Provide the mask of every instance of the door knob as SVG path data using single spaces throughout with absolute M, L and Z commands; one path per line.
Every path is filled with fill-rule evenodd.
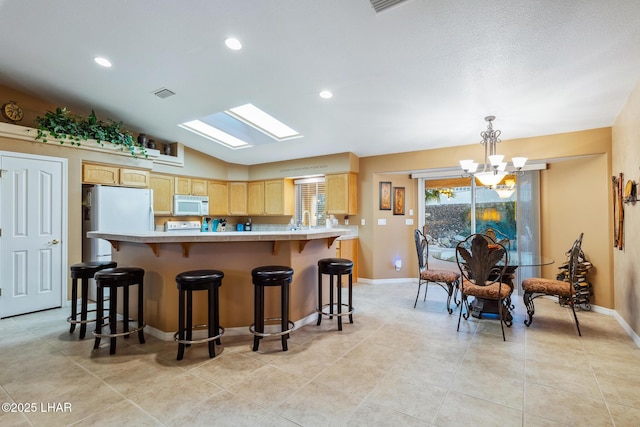
M 50 242 L 49 243 L 54 245 L 59 243 L 60 242 L 56 239 L 55 239 Z

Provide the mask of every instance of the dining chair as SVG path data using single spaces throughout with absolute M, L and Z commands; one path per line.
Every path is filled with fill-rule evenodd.
M 459 304 L 456 300 L 458 281 L 459 283 L 460 273 L 445 270 L 433 269 L 429 269 L 428 263 L 429 253 L 429 246 L 425 235 L 419 229 L 415 229 L 414 236 L 418 259 L 418 290 L 414 304 L 414 308 L 416 307 L 421 287 L 424 283 L 425 286 L 424 299 L 426 301 L 428 286 L 432 284 L 439 286 L 447 292 L 447 310 L 451 315 L 454 311 L 450 306 L 452 296 L 455 304 Z
M 579 337 L 581 334 L 579 323 L 575 309 L 575 286 L 578 281 L 577 276 L 580 260 L 585 258 L 581 248 L 583 233 L 581 233 L 567 253 L 568 257 L 568 274 L 564 280 L 559 280 L 540 278 L 528 278 L 523 280 L 522 287 L 524 292 L 523 301 L 527 309 L 528 317 L 524 322 L 527 327 L 531 325 L 533 316 L 535 312 L 534 299 L 543 296 L 556 296 L 559 298 L 566 298 L 568 304 L 571 308 Z
M 461 278 L 459 286 L 462 302 L 460 306 L 460 311 L 457 330 L 459 331 L 460 323 L 464 306 L 466 307 L 465 320 L 469 318 L 470 310 L 468 300 L 469 295 L 485 301 L 495 301 L 502 331 L 503 340 L 506 341 L 504 330 L 504 325 L 511 326 L 511 322 L 506 319 L 505 313 L 508 309 L 508 302 L 513 289 L 509 284 L 502 282 L 507 270 L 509 253 L 504 245 L 494 241 L 481 233 L 477 233 L 469 236 L 456 246 L 456 261 L 460 270 Z

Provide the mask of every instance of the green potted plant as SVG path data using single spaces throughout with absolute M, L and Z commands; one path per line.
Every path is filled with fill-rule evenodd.
M 93 110 L 86 118 L 71 112 L 67 109 L 58 107 L 55 111 L 49 111 L 43 116 L 37 116 L 36 121 L 38 126 L 36 140 L 46 142 L 49 137 L 59 140 L 61 144 L 67 143 L 80 146 L 82 140 L 94 139 L 103 147 L 105 141 L 117 146 L 122 150 L 128 150 L 134 157 L 140 153 L 147 157 L 148 155 L 145 147 L 137 143 L 133 138 L 130 132 L 122 128 L 122 123 L 109 119 L 106 122 L 98 119 Z

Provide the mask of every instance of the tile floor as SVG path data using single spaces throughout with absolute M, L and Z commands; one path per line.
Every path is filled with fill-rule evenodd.
M 136 339 L 119 339 L 117 355 L 109 357 L 107 344 L 92 352 L 93 339 L 80 340 L 68 332 L 67 309 L 58 309 L 0 320 L 0 401 L 35 405 L 29 413 L 0 413 L 0 426 L 114 425 L 119 427 L 152 425 L 287 426 L 640 426 L 640 350 L 612 317 L 592 312 L 579 312 L 583 336 L 578 338 L 569 311 L 548 299 L 537 299 L 537 314 L 530 329 L 523 325 L 525 308 L 517 297 L 514 326 L 507 330 L 507 342 L 502 341 L 497 320 L 462 320 L 460 332 L 456 332 L 457 315 L 444 312 L 444 291 L 431 286 L 427 301 L 413 308 L 417 284 L 356 284 L 354 288 L 355 324 L 345 324 L 342 332 L 337 331 L 335 321 L 325 320 L 320 327 L 310 324 L 292 332 L 288 352 L 281 352 L 279 340 L 264 340 L 258 353 L 251 352 L 251 335 L 224 336 L 216 357 L 209 360 L 206 345 L 192 346 L 181 363 L 175 360 L 177 345 L 147 335 L 147 343 L 139 346 Z

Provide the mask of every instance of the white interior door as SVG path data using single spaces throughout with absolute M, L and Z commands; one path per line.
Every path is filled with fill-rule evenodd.
M 66 159 L 33 156 L 20 153 L 0 152 L 0 169 L 2 173 L 0 180 L 0 318 L 61 306 L 63 301 L 62 285 L 66 267 L 66 244 L 62 243 L 67 234 L 63 223 L 66 219 Z

